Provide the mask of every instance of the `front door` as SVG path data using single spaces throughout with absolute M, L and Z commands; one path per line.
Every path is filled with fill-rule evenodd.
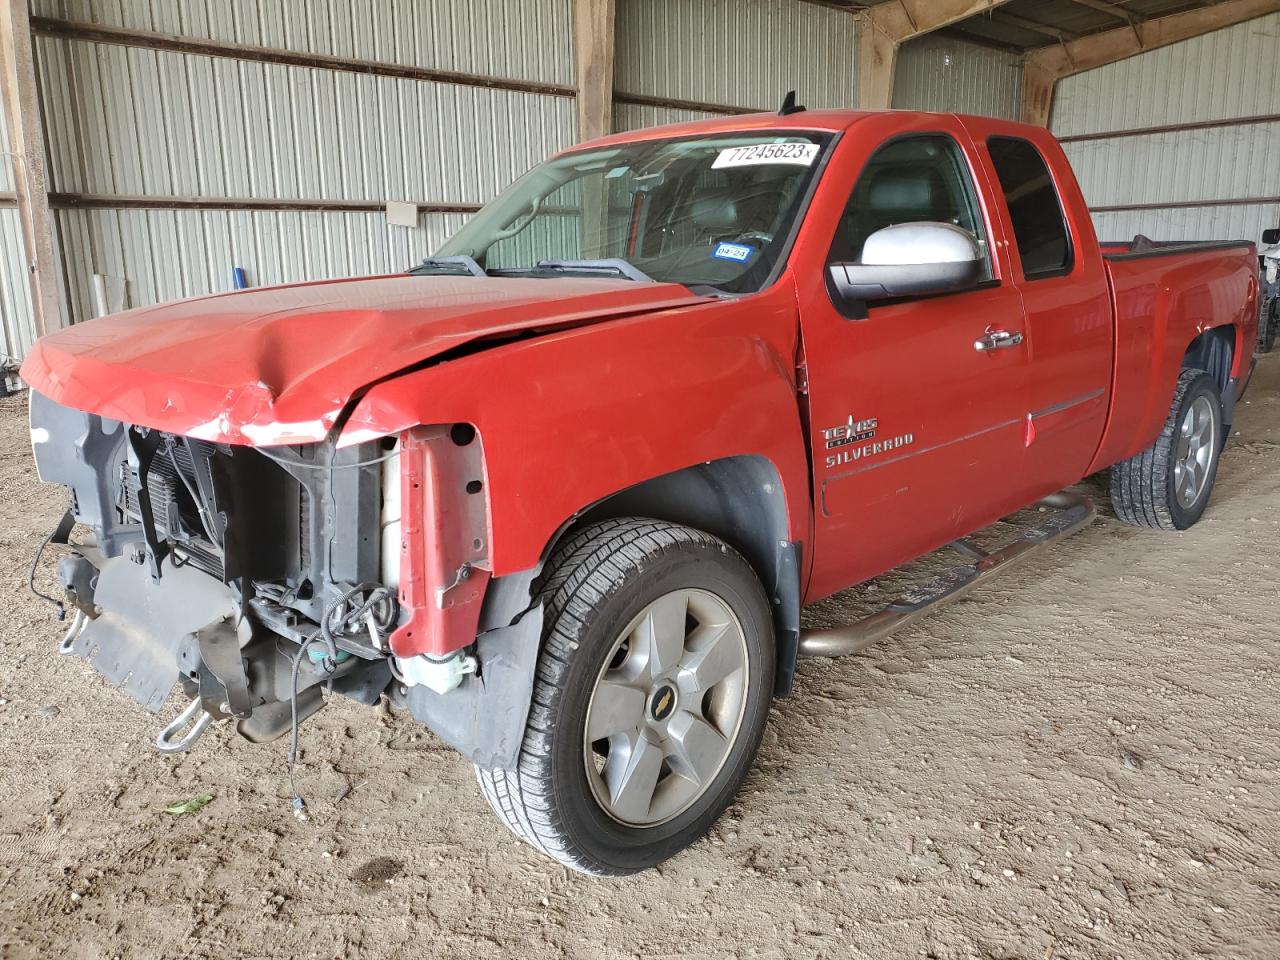
M 979 200 L 969 139 L 957 125 L 954 129 L 924 131 L 883 141 L 861 164 L 832 241 L 829 262 L 854 261 L 872 232 L 892 224 L 926 221 L 952 223 L 973 233 L 985 255 L 985 275 L 971 290 L 901 302 L 872 303 L 861 320 L 844 316 L 824 289 L 805 288 L 814 278 L 799 281 L 803 351 L 808 380 L 809 425 L 814 477 L 815 525 L 809 600 L 817 599 L 925 553 L 992 521 L 1024 504 L 1029 482 L 1025 469 L 1025 436 L 1028 408 L 1028 362 L 1019 338 L 1023 327 L 1022 300 L 1006 277 L 1007 262 Z

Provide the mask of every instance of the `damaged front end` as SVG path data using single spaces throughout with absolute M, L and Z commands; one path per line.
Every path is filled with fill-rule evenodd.
M 59 577 L 76 615 L 61 649 L 86 659 L 103 677 L 156 714 L 177 685 L 192 702 L 159 734 L 155 745 L 165 751 L 187 750 L 213 721 L 231 720 L 240 734 L 257 743 L 275 739 L 323 706 L 325 689 L 371 706 L 389 695 L 481 766 L 512 766 L 529 702 L 541 617 L 530 601 L 532 574 L 505 582 L 489 580 L 482 452 L 471 427 L 423 428 L 339 450 L 334 441 L 268 449 L 211 442 L 114 421 L 58 404 L 32 390 L 31 431 L 39 477 L 70 490 L 70 517 L 93 532 L 59 563 Z

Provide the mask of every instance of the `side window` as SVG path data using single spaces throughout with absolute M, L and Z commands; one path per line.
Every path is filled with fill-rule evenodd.
M 878 230 L 896 224 L 929 221 L 953 224 L 971 232 L 986 255 L 988 249 L 985 232 L 970 171 L 957 143 L 947 135 L 908 136 L 888 143 L 871 157 L 855 185 L 838 227 L 831 254 L 831 262 L 859 261 L 866 238 Z M 990 262 L 987 254 L 985 276 L 990 279 Z
M 1032 143 L 1019 138 L 996 137 L 988 140 L 988 148 L 1008 207 L 1025 277 L 1029 279 L 1060 275 L 1070 271 L 1072 261 L 1070 238 L 1057 192 L 1044 159 Z

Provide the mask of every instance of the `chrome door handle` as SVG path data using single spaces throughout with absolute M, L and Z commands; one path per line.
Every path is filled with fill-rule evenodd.
M 974 349 L 979 352 L 984 352 L 1015 347 L 1023 343 L 1023 334 L 1019 332 L 1012 332 L 988 328 L 984 336 L 974 341 Z

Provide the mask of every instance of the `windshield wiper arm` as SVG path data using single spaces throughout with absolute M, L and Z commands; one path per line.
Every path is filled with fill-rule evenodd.
M 475 259 L 466 255 L 451 255 L 453 256 L 430 257 L 425 259 L 417 266 L 407 271 L 412 275 L 424 275 L 432 273 L 445 273 L 453 275 L 469 275 L 482 278 L 489 276 Z
M 608 273 L 635 281 L 652 283 L 656 281 L 633 264 L 621 258 L 604 258 L 600 259 L 572 260 L 540 260 L 534 269 L 571 273 Z

